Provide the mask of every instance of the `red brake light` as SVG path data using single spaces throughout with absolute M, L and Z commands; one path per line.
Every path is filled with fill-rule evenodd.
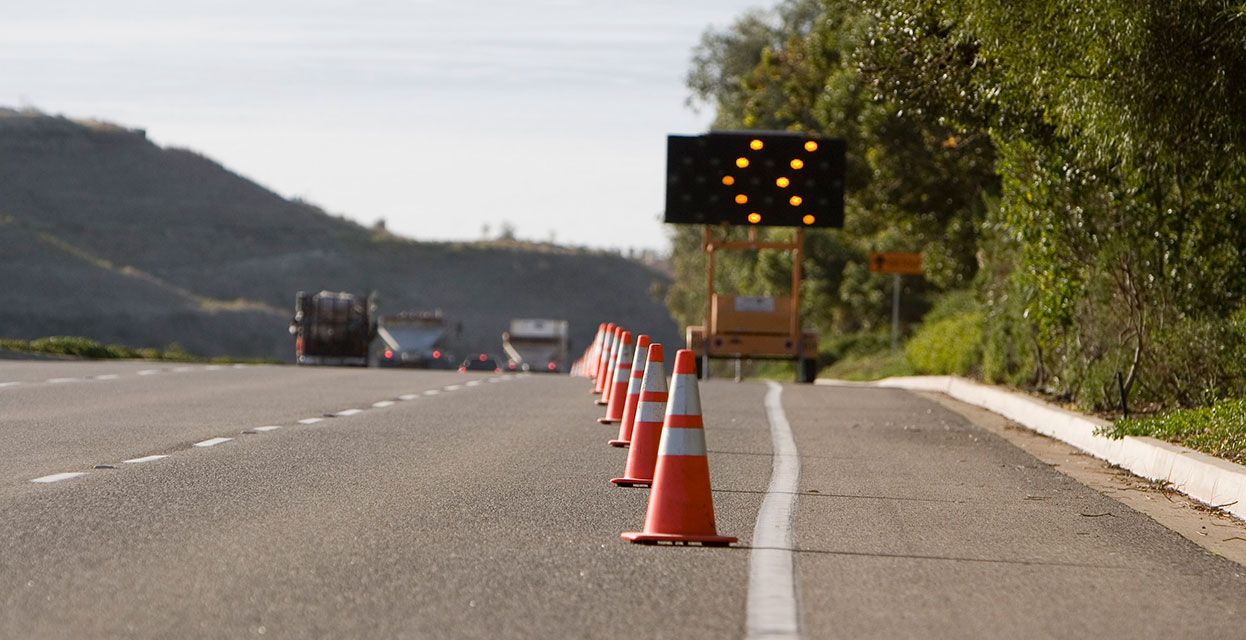
M 548 370 L 553 371 L 557 369 L 557 364 L 553 362 L 549 362 L 547 366 Z
M 513 370 L 516 368 L 516 364 L 512 362 L 510 363 L 508 363 L 508 369 Z
M 440 359 L 441 357 L 441 353 L 439 350 L 435 350 L 432 355 L 434 359 Z
M 487 358 L 486 354 L 480 354 L 478 358 L 480 360 L 478 361 L 484 362 Z
M 384 353 L 384 357 L 387 359 L 391 359 L 393 356 L 393 351 L 391 350 L 386 350 Z

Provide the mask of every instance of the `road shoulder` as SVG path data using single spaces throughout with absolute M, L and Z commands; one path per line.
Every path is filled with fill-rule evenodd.
M 1001 437 L 1029 454 L 1082 484 L 1143 514 L 1213 553 L 1246 566 L 1246 523 L 1224 513 L 1197 502 L 1174 490 L 1142 478 L 1083 452 L 1068 444 L 1033 431 L 990 411 L 956 400 L 939 392 L 913 391 L 917 395 L 932 401 L 962 416 L 975 425 Z

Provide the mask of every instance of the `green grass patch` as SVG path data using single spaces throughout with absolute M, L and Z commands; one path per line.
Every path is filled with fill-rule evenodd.
M 1121 420 L 1110 426 L 1097 429 L 1096 433 L 1115 439 L 1127 436 L 1147 436 L 1175 443 L 1241 464 L 1246 463 L 1246 399 L 1237 399 L 1202 408 L 1179 410 L 1159 416 Z
M 790 361 L 771 361 L 759 360 L 754 363 L 753 371 L 751 372 L 750 379 L 768 380 L 772 380 L 780 382 L 790 382 L 795 379 L 795 363 Z
M 891 353 L 889 350 L 860 355 L 853 355 L 837 361 L 821 370 L 818 377 L 844 380 L 867 381 L 892 377 L 916 375 L 916 370 L 903 352 Z
M 22 352 L 61 355 L 90 359 L 132 359 L 221 364 L 243 363 L 252 364 L 282 364 L 278 359 L 253 358 L 217 357 L 207 358 L 193 355 L 176 343 L 170 344 L 163 349 L 151 348 L 133 348 L 121 345 L 107 345 L 88 338 L 73 336 L 51 336 L 30 341 L 4 339 L 0 339 L 0 349 Z

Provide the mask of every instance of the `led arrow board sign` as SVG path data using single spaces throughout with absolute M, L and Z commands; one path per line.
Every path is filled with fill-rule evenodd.
M 724 224 L 750 226 L 843 227 L 844 140 L 819 138 L 797 133 L 781 132 L 715 131 L 701 136 L 668 136 L 666 205 L 665 223 Z

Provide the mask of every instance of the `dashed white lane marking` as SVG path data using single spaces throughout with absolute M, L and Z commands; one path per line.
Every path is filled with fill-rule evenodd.
M 125 460 L 122 463 L 139 464 L 167 458 L 169 455 L 150 455 L 143 457 Z
M 313 418 L 307 418 L 299 420 L 298 419 L 298 423 L 306 425 L 314 424 L 320 422 L 325 419 L 321 417 L 315 417 Z
M 160 370 L 150 369 L 142 370 L 137 372 L 137 375 L 142 376 L 146 376 L 158 374 Z
M 22 384 L 20 381 L 15 381 L 11 382 L 6 382 L 0 383 L 0 388 L 10 387 L 15 386 Z
M 205 370 L 210 371 L 214 371 L 221 370 L 223 367 L 219 365 L 210 365 L 206 367 L 205 366 Z
M 379 401 L 372 404 L 371 406 L 375 408 L 386 408 L 394 405 L 396 403 L 392 401 Z
M 477 380 L 473 380 L 465 383 L 465 386 L 469 387 L 473 387 L 477 386 L 481 384 L 481 381 Z
M 345 417 L 354 415 L 364 412 L 360 409 L 347 409 L 335 413 L 334 416 Z
M 413 400 L 419 397 L 419 394 L 404 394 L 399 396 L 398 395 L 398 399 L 405 401 Z
M 437 395 L 441 393 L 441 391 L 437 389 L 431 389 L 424 391 L 424 395 L 431 396 Z
M 443 388 L 443 390 L 448 392 L 455 391 L 462 389 L 464 386 L 456 384 L 454 385 L 449 385 Z
M 252 431 L 259 432 L 269 432 L 283 428 L 280 426 L 270 425 L 266 426 L 255 427 Z
M 78 380 L 78 378 L 66 377 L 64 378 L 53 378 L 46 381 L 47 383 L 58 384 L 66 383 L 71 382 Z
M 193 369 L 190 367 L 183 366 L 181 367 L 177 367 L 172 369 L 173 372 L 178 373 L 183 373 L 191 371 Z
M 790 425 L 782 407 L 782 386 L 772 381 L 764 401 L 771 433 L 773 460 L 772 478 L 759 512 L 752 539 L 746 619 L 746 639 L 772 638 L 795 639 L 800 637 L 797 607 L 797 586 L 795 581 L 793 551 L 795 503 L 800 469 L 799 458 Z
M 234 438 L 222 437 L 217 437 L 196 443 L 192 446 L 199 447 L 212 447 L 232 440 Z
M 495 383 L 499 381 L 499 378 L 489 378 L 486 380 L 490 383 Z
M 116 374 L 103 374 L 105 375 L 100 375 L 93 378 L 96 380 L 117 380 L 120 376 Z
M 52 483 L 75 478 L 87 475 L 87 472 L 66 472 L 39 477 L 31 480 L 34 483 Z

